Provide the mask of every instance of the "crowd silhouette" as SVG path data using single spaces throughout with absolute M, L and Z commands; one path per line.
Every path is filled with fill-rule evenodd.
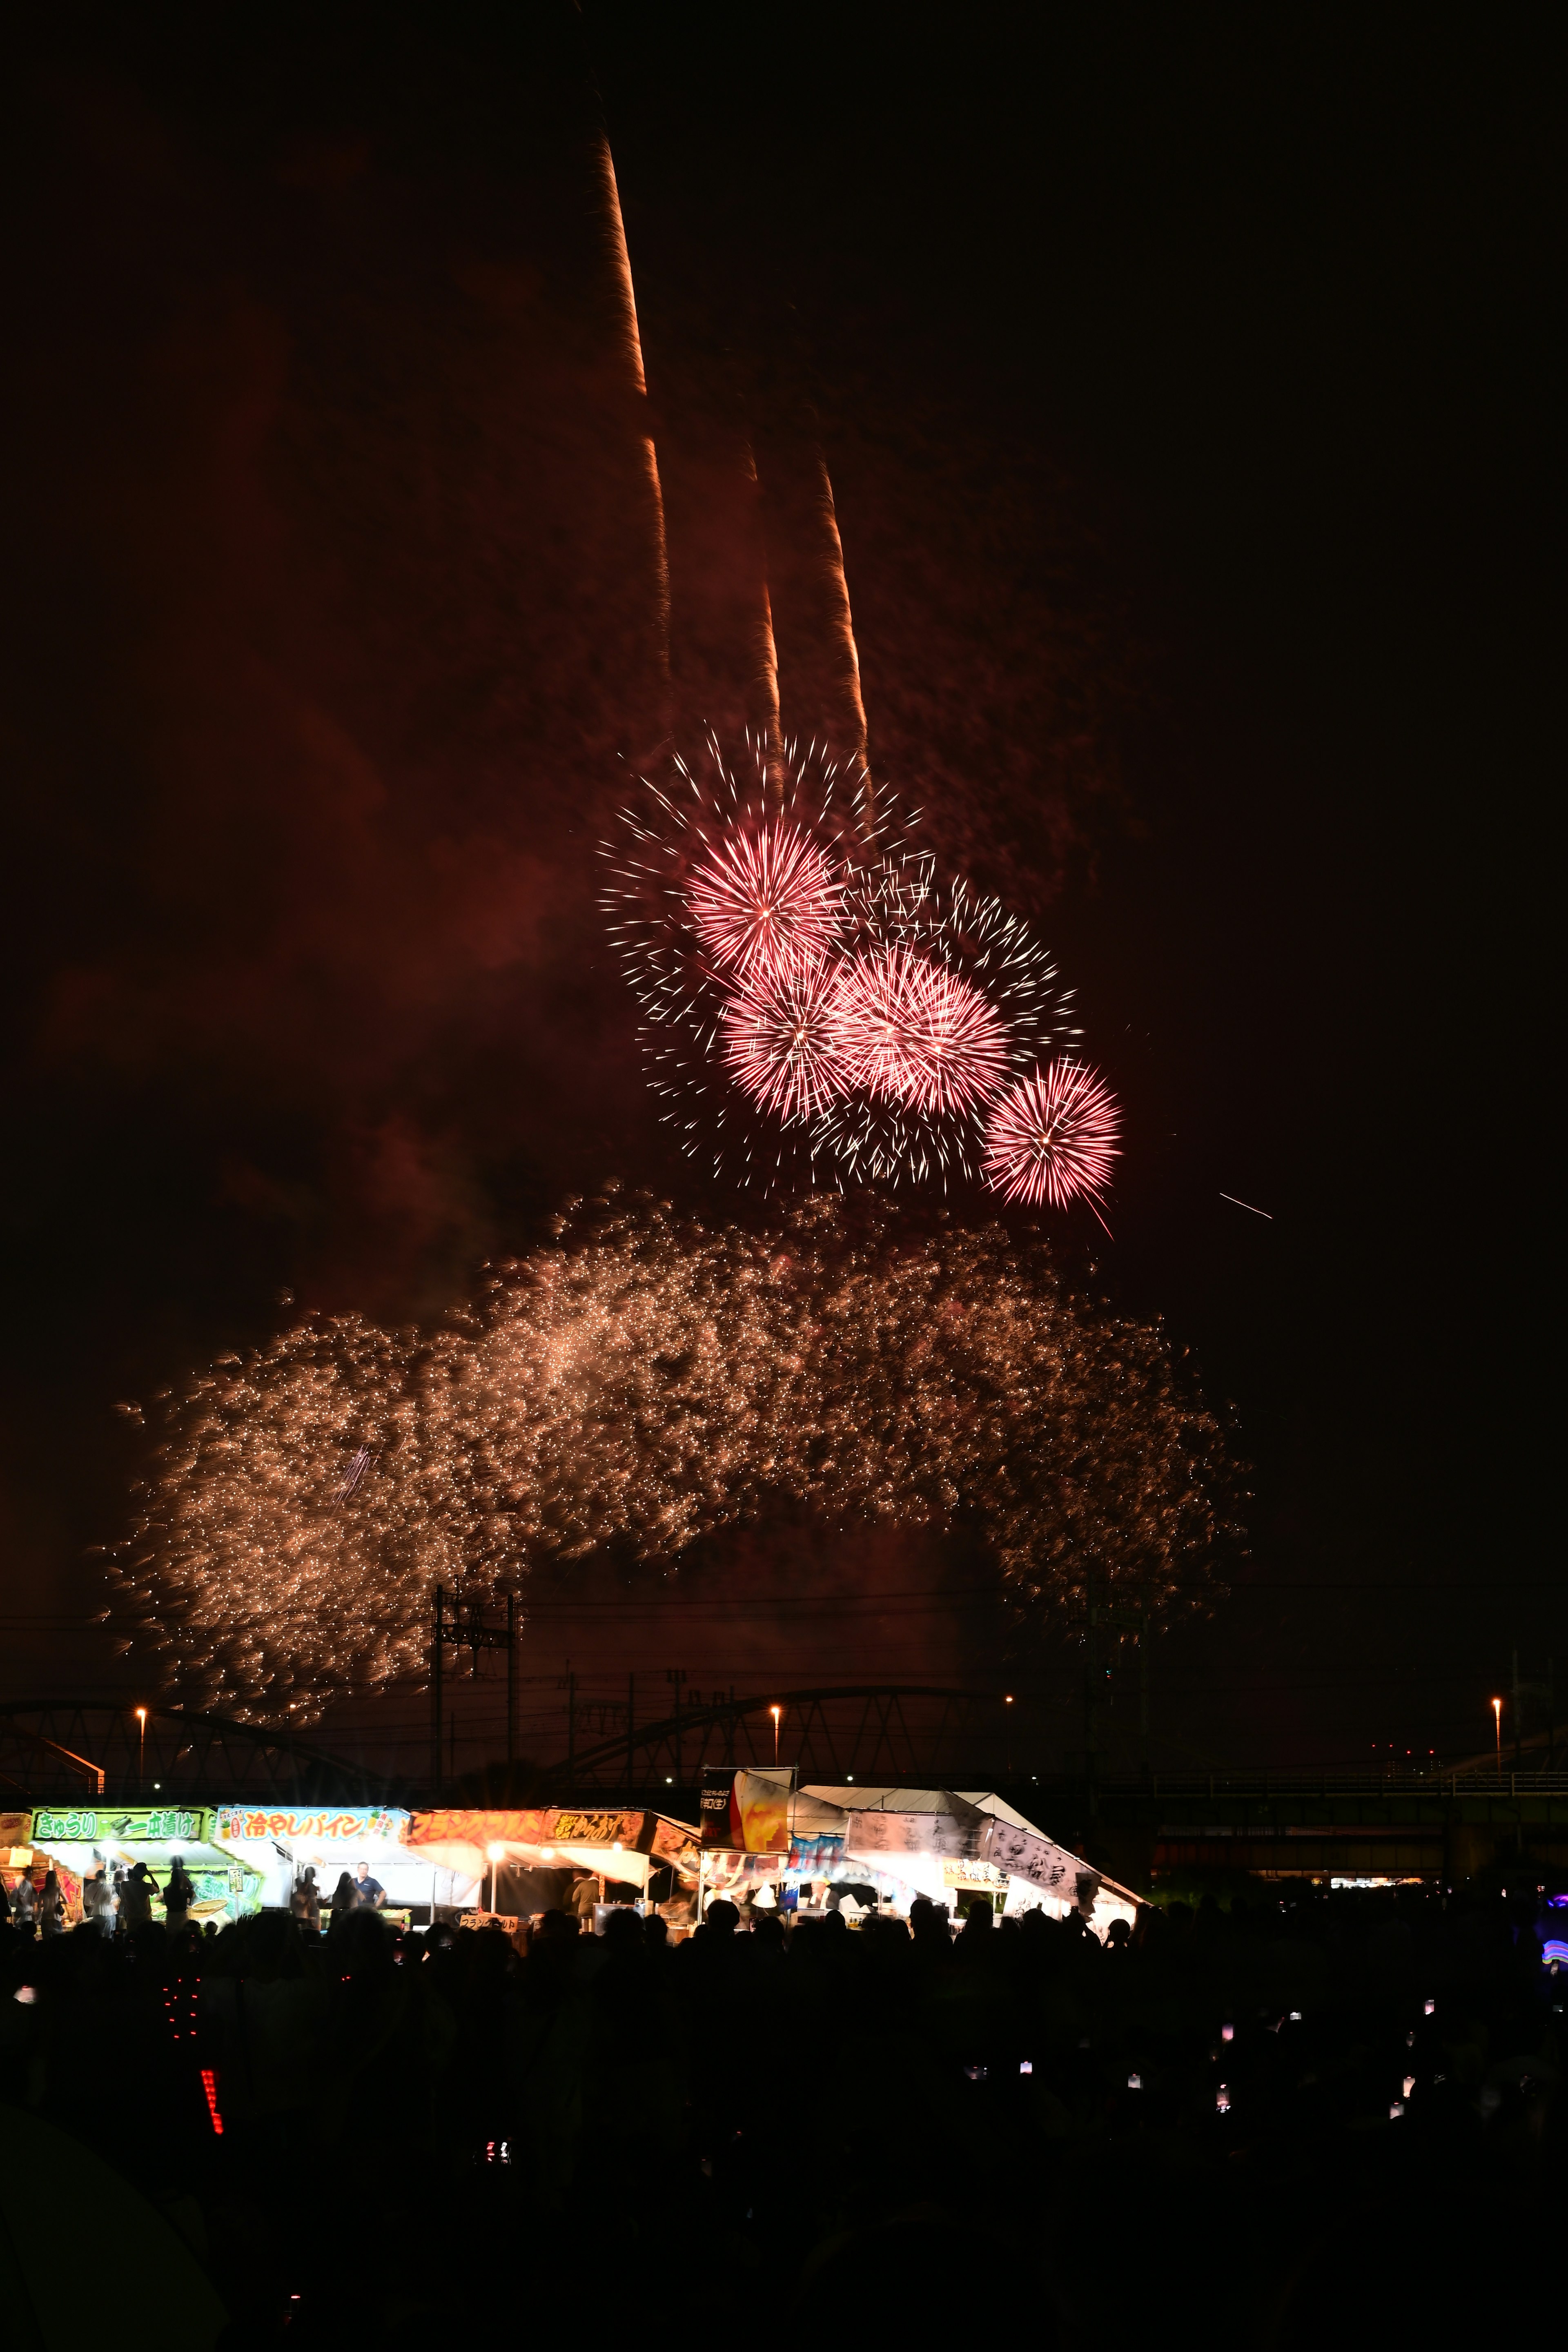
M 1322 1893 L 1300 1885 L 1150 1908 L 1100 1944 L 1077 1919 L 994 1920 L 982 1902 L 958 1925 L 924 1901 L 903 1921 L 742 1919 L 726 1901 L 679 1945 L 659 1918 L 618 1907 L 596 1937 L 567 1912 L 547 1912 L 517 1938 L 447 1925 L 401 1931 L 363 1903 L 307 1901 L 205 1933 L 171 1905 L 169 1928 L 141 1915 L 128 1878 L 116 1919 L 40 1935 L 40 1902 L 0 1928 L 4 2096 L 87 2142 L 178 2222 L 233 2315 L 225 2347 L 334 2340 L 356 2315 L 384 2344 L 425 2343 L 436 2328 L 613 2321 L 656 2343 L 732 2323 L 750 2342 L 795 2341 L 803 2326 L 1028 2326 L 1035 2345 L 1139 2342 L 1188 2308 L 1216 2314 L 1238 2344 L 1304 2346 L 1340 2313 L 1370 2329 L 1426 2326 L 1441 2341 L 1505 2313 L 1517 2321 L 1550 2283 L 1553 2216 L 1568 2174 L 1559 2079 L 1563 1990 L 1546 1946 L 1560 1918 L 1533 1874 L 1510 1891 Z

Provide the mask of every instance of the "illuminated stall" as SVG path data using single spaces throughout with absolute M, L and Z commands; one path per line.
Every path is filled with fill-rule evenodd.
M 852 1927 L 872 1912 L 903 1918 L 921 1895 L 961 1916 L 976 1895 L 987 1896 L 997 1915 L 1015 1918 L 1034 1908 L 1060 1919 L 1076 1914 L 1101 1941 L 1116 1917 L 1134 1924 L 1141 1899 L 1050 1840 L 995 1793 L 813 1784 L 795 1790 L 792 1768 L 711 1768 L 702 1795 L 702 1906 L 721 1895 L 738 1903 L 744 1916 L 772 1909 L 809 1918 L 838 1909 Z
M 589 1906 L 597 1914 L 611 1885 L 631 1887 L 646 1906 L 651 1888 L 685 1886 L 694 1901 L 699 1881 L 698 1833 L 690 1825 L 640 1809 L 544 1807 L 533 1809 L 425 1810 L 413 1815 L 409 1832 L 410 1852 L 447 1869 L 472 1889 L 475 1918 L 494 1916 L 514 1928 L 521 1919 L 548 1908 Z M 485 1909 L 493 1885 L 496 1902 Z
M 242 1855 L 227 1850 L 216 1832 L 214 1809 L 203 1806 L 120 1806 L 100 1801 L 80 1806 L 38 1808 L 27 1819 L 36 1879 L 49 1866 L 57 1871 L 68 1926 L 83 1919 L 82 1885 L 103 1870 L 110 1886 L 139 1861 L 152 1872 L 151 1907 L 153 1922 L 163 1920 L 163 1889 L 174 1862 L 181 1863 L 195 1889 L 188 1916 L 196 1925 L 222 1924 L 261 1907 L 263 1877 Z
M 384 1916 L 416 1924 L 433 1916 L 437 1910 L 472 1901 L 479 1873 L 451 1867 L 415 1848 L 408 1836 L 413 1817 L 405 1809 L 380 1806 L 331 1805 L 286 1809 L 229 1804 L 216 1809 L 213 1818 L 215 1840 L 259 1878 L 264 1906 L 288 1909 L 305 1868 L 312 1867 L 323 1917 L 328 1912 L 334 1888 L 344 1871 L 357 1883 L 361 1865 L 382 1890 Z

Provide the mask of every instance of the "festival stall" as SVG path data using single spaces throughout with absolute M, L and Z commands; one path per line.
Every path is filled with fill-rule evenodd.
M 852 1927 L 872 1912 L 904 1917 L 920 1895 L 960 1915 L 976 1895 L 987 1896 L 998 1916 L 1016 1917 L 1034 1908 L 1058 1919 L 1076 1914 L 1101 1941 L 1116 1917 L 1134 1923 L 1141 1899 L 1050 1840 L 995 1793 L 813 1784 L 795 1790 L 793 1768 L 710 1768 L 702 1794 L 701 1906 L 725 1895 L 748 1914 L 773 1908 L 809 1918 L 839 1909 Z
M 383 1914 L 404 1923 L 427 1921 L 437 1910 L 472 1901 L 479 1872 L 451 1868 L 439 1858 L 416 1851 L 409 1840 L 412 1815 L 405 1809 L 383 1806 L 331 1805 L 289 1809 L 226 1804 L 213 1813 L 215 1840 L 256 1875 L 261 1886 L 260 1903 L 267 1907 L 289 1908 L 306 1867 L 312 1868 L 323 1917 L 342 1874 L 357 1882 L 361 1863 L 382 1891 Z
M 630 1888 L 646 1907 L 651 1891 L 687 1889 L 694 1901 L 699 1879 L 698 1833 L 688 1824 L 639 1809 L 546 1807 L 534 1809 L 462 1809 L 421 1811 L 412 1817 L 408 1833 L 410 1853 L 448 1870 L 481 1897 L 496 1888 L 493 1910 L 473 1916 L 493 1916 L 515 1927 L 521 1918 L 548 1908 L 574 1907 L 584 1916 L 602 1911 L 609 1887 Z
M 16 1820 L 28 1822 L 32 1858 L 31 1874 L 40 1885 L 44 1871 L 54 1867 L 63 1897 L 65 1922 L 73 1926 L 83 1918 L 82 1886 L 102 1870 L 110 1887 L 139 1861 L 152 1873 L 151 1910 L 155 1923 L 163 1919 L 163 1888 L 173 1863 L 180 1862 L 195 1889 L 188 1915 L 197 1925 L 232 1920 L 261 1906 L 263 1884 L 259 1872 L 216 1839 L 213 1809 L 203 1806 L 121 1806 L 100 1801 L 79 1806 L 40 1808 Z

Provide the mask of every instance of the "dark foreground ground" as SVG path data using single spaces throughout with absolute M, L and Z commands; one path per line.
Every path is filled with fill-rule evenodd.
M 1533 1886 L 1483 1899 L 1422 1894 L 1306 1895 L 1152 1913 L 1131 1948 L 1103 1949 L 1071 1927 L 895 1924 L 706 1931 L 675 1952 L 652 1943 L 633 1915 L 596 1941 L 552 1918 L 524 1960 L 499 1933 L 396 1937 L 369 1914 L 310 1944 L 280 1916 L 234 1926 L 215 1939 L 72 1932 L 45 1946 L 0 1930 L 0 2242 L 14 2340 L 47 2346 L 112 2338 L 178 2346 L 200 2322 L 202 2266 L 230 2314 L 225 2347 L 367 2338 L 393 2347 L 541 2326 L 656 2342 L 723 2336 L 769 2345 L 819 2331 L 927 2341 L 939 2327 L 1099 2347 L 1191 2331 L 1239 2346 L 1512 2338 L 1551 2316 L 1568 2147 L 1559 2076 L 1563 1992 L 1542 1952 L 1561 1921 Z M 70 2178 L 82 2142 L 163 2210 L 116 2224 L 137 2242 L 104 2246 L 104 2195 Z M 215 2132 L 201 2069 L 208 2069 L 224 2128 Z

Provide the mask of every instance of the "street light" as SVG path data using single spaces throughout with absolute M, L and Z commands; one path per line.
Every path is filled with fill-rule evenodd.
M 140 1792 L 143 1785 L 144 1772 L 144 1749 L 147 1710 L 145 1706 L 140 1706 L 133 1710 L 139 1722 L 139 1763 L 138 1784 Z
M 1500 1717 L 1503 1701 L 1500 1697 L 1494 1697 L 1491 1702 L 1493 1706 L 1496 1730 L 1497 1754 L 1497 1770 L 1500 1779 Z
M 490 1843 L 487 1848 L 487 1854 L 491 1865 L 490 1914 L 495 1916 L 497 1909 L 497 1871 L 500 1861 L 505 1857 L 506 1846 L 500 1843 Z
M 773 1719 L 774 1740 L 774 1762 L 776 1767 L 779 1759 L 779 1734 L 782 1707 L 776 1704 L 770 1706 L 769 1711 Z

